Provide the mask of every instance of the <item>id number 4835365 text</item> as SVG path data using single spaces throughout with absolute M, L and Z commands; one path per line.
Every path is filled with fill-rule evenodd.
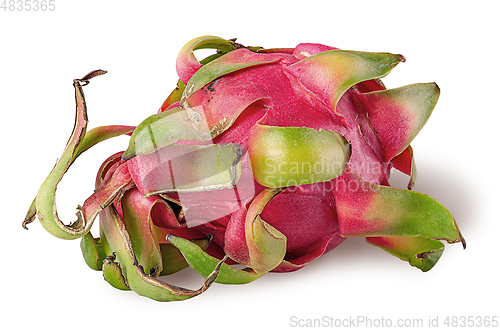
M 0 6 L 0 10 L 13 12 L 15 11 L 19 12 L 23 11 L 26 12 L 35 11 L 33 12 L 40 11 L 53 11 L 56 9 L 55 0 L 4 0 Z

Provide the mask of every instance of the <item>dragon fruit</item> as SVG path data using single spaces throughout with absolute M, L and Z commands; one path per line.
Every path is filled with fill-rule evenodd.
M 178 84 L 159 110 L 137 126 L 104 126 L 86 132 L 87 112 L 83 88 L 91 79 L 107 72 L 100 69 L 74 81 L 77 114 L 74 130 L 57 164 L 42 185 L 25 218 L 24 228 L 37 217 L 45 229 L 57 237 L 65 239 L 81 238 L 81 246 L 85 261 L 91 268 L 102 271 L 106 280 L 117 289 L 130 290 L 159 301 L 185 300 L 204 292 L 212 283 L 241 284 L 250 282 L 269 272 L 285 272 L 297 270 L 336 247 L 349 237 L 358 236 L 424 271 L 431 270 L 444 251 L 444 243 L 465 242 L 451 213 L 432 198 L 411 190 L 416 180 L 415 164 L 410 143 L 428 119 L 438 99 L 439 89 L 435 83 L 409 85 L 387 90 L 380 80 L 406 58 L 396 54 L 346 51 L 318 44 L 300 44 L 294 48 L 266 49 L 259 47 L 246 47 L 233 41 L 205 35 L 191 41 L 183 47 L 177 59 Z M 94 192 L 78 210 L 76 222 L 66 226 L 57 215 L 55 196 L 57 185 L 74 160 L 87 149 L 104 140 L 123 134 L 131 135 L 128 148 L 109 157 L 99 169 Z M 189 266 L 207 279 L 198 290 L 191 290 L 168 284 L 160 276 L 171 274 Z M 392 167 L 410 176 L 408 189 L 391 188 L 388 182 Z M 216 53 L 199 62 L 193 52 L 203 48 L 215 49 Z M 98 214 L 100 222 L 100 236 L 94 239 L 90 230 Z

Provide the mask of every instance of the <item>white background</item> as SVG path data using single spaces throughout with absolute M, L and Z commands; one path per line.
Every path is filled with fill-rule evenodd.
M 360 315 L 375 320 L 422 319 L 426 327 L 429 317 L 442 323 L 447 316 L 499 316 L 498 253 L 499 217 L 498 164 L 495 160 L 498 149 L 498 35 L 500 31 L 494 1 L 283 1 L 83 1 L 55 0 L 55 12 L 0 11 L 0 38 L 1 194 L 1 299 L 0 324 L 11 325 L 20 330 L 91 330 L 126 330 L 130 329 L 169 330 L 184 326 L 204 330 L 233 328 L 239 330 L 264 328 L 270 330 L 294 329 L 292 319 L 355 318 Z M 428 194 L 445 205 L 454 215 L 468 243 L 466 251 L 458 244 L 447 246 L 439 263 L 427 274 L 358 239 L 350 239 L 333 251 L 294 273 L 268 275 L 248 285 L 216 285 L 200 296 L 183 302 L 161 303 L 113 288 L 104 281 L 101 273 L 93 271 L 86 266 L 81 255 L 78 241 L 63 241 L 49 235 L 36 220 L 27 231 L 22 229 L 21 222 L 40 185 L 60 155 L 73 126 L 75 108 L 72 81 L 95 69 L 107 69 L 109 74 L 95 79 L 85 88 L 90 120 L 89 128 L 111 124 L 135 125 L 157 110 L 176 83 L 175 62 L 178 51 L 189 39 L 208 34 L 237 39 L 242 44 L 269 47 L 292 47 L 301 42 L 318 42 L 344 49 L 401 53 L 408 61 L 397 66 L 384 81 L 388 88 L 419 82 L 437 82 L 441 89 L 441 97 L 430 120 L 413 143 L 419 174 L 415 190 Z M 74 221 L 75 207 L 92 193 L 95 172 L 106 157 L 126 147 L 126 137 L 101 144 L 81 157 L 60 184 L 58 192 L 59 215 L 67 223 Z M 197 288 L 203 280 L 193 272 L 185 271 L 168 278 L 171 283 Z M 396 178 L 396 186 L 406 179 Z

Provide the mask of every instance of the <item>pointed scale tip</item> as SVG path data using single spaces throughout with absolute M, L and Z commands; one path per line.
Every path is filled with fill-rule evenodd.
M 26 226 L 31 223 L 32 223 L 34 219 L 25 219 L 22 224 L 22 226 L 25 230 L 29 230 L 30 229 Z
M 121 158 L 123 161 L 127 161 L 131 159 L 135 156 L 133 152 L 132 153 L 127 150 L 122 154 Z
M 466 249 L 466 242 L 464 238 L 461 234 L 460 232 L 460 242 L 462 243 L 463 249 Z
M 440 89 L 437 83 L 433 82 L 433 83 L 436 88 L 438 92 L 439 94 L 441 90 Z
M 459 239 L 455 242 L 460 242 L 462 245 L 464 250 L 465 248 L 466 250 L 466 242 L 464 237 L 463 237 L 456 221 L 454 219 L 454 225 L 458 234 Z
M 30 207 L 26 215 L 22 224 L 22 226 L 25 230 L 29 230 L 28 229 L 27 225 L 31 223 L 35 220 L 36 216 L 36 198 L 35 198 L 30 206 Z
M 169 233 L 169 234 L 166 235 L 166 241 L 169 242 L 170 242 L 171 238 L 175 235 Z
M 75 79 L 72 81 L 77 82 L 75 81 L 84 82 L 85 84 L 85 85 L 89 83 L 89 80 L 95 77 L 106 74 L 108 72 L 105 70 L 99 69 L 90 72 L 82 78 L 80 79 Z

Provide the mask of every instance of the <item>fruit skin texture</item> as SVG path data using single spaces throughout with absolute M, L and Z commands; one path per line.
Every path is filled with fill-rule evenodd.
M 83 87 L 93 78 L 106 72 L 99 70 L 74 81 L 77 115 L 74 131 L 58 163 L 42 186 L 27 215 L 23 227 L 37 216 L 49 232 L 63 239 L 82 238 L 81 245 L 86 263 L 95 270 L 102 270 L 105 278 L 112 286 L 162 301 L 183 300 L 203 293 L 214 282 L 233 284 L 249 283 L 268 272 L 285 272 L 297 270 L 336 247 L 349 237 L 358 236 L 424 271 L 431 270 L 444 251 L 444 243 L 465 242 L 451 213 L 432 198 L 411 190 L 416 180 L 415 164 L 410 143 L 429 118 L 439 96 L 439 89 L 435 83 L 415 84 L 387 90 L 380 80 L 405 58 L 398 54 L 345 51 L 319 44 L 301 44 L 291 49 L 267 49 L 243 46 L 233 41 L 211 36 L 204 36 L 191 41 L 181 50 L 176 63 L 179 79 L 176 89 L 170 94 L 156 114 L 150 116 L 136 127 L 106 126 L 86 132 L 87 116 Z M 109 157 L 98 171 L 95 191 L 79 209 L 77 222 L 65 226 L 57 217 L 55 191 L 64 173 L 78 156 L 96 143 L 121 134 L 132 135 L 128 148 Z M 157 276 L 170 274 L 189 266 L 207 278 L 199 290 L 189 290 L 165 283 Z M 410 175 L 408 190 L 391 188 L 388 181 L 392 167 Z M 201 48 L 217 49 L 217 53 L 199 62 L 192 52 Z M 100 238 L 93 238 L 89 231 L 96 216 L 100 214 Z M 231 267 L 236 263 L 243 265 L 244 269 Z

